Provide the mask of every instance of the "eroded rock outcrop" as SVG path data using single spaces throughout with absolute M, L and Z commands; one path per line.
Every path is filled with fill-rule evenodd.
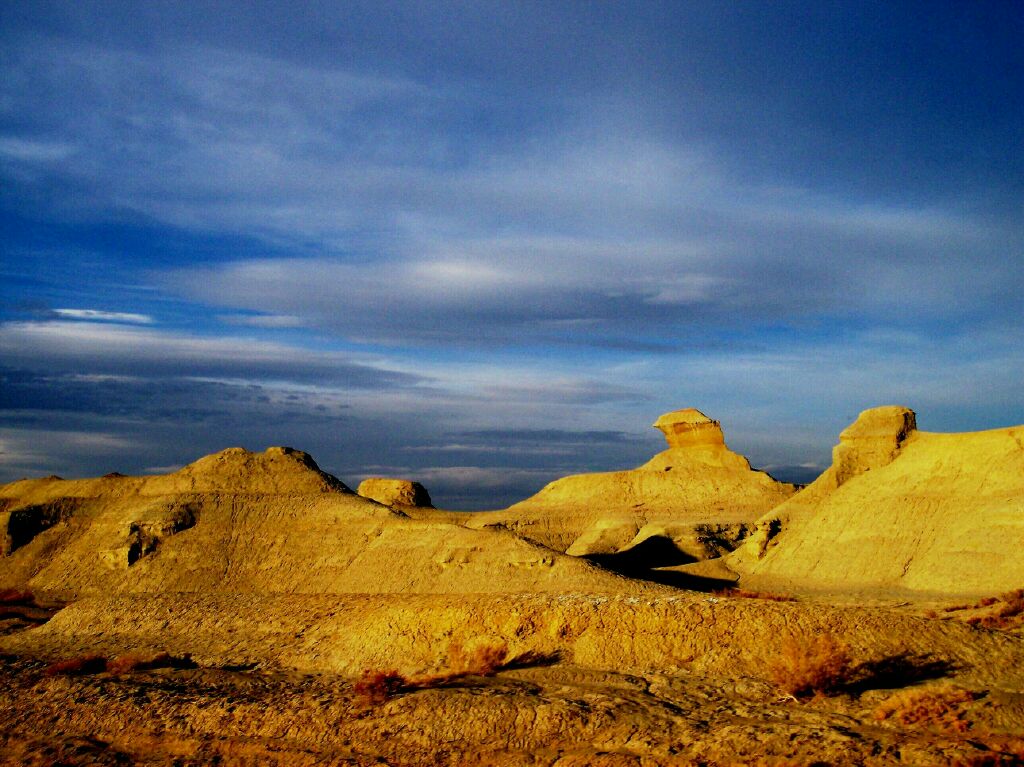
M 200 459 L 168 475 L 141 477 L 112 476 L 82 480 L 38 479 L 0 486 L 0 524 L 5 525 L 0 560 L 0 588 L 24 589 L 65 599 L 119 593 L 204 592 L 261 594 L 284 593 L 423 593 L 567 591 L 606 593 L 644 591 L 649 586 L 634 584 L 590 564 L 525 541 L 504 530 L 479 531 L 437 519 L 413 519 L 397 507 L 391 510 L 349 491 L 339 480 L 322 471 L 308 454 L 289 448 L 271 448 L 259 454 L 234 447 Z M 414 486 L 388 484 L 403 499 L 430 502 Z
M 357 490 L 358 495 L 388 506 L 427 508 L 433 508 L 432 501 L 426 488 L 418 482 L 403 479 L 385 478 L 367 478 L 360 483 Z
M 720 422 L 711 419 L 696 409 L 688 408 L 664 414 L 657 419 L 653 426 L 663 432 L 670 448 L 688 448 L 708 445 L 715 446 L 724 446 L 725 442 Z
M 887 465 L 895 458 L 904 442 L 916 429 L 916 414 L 908 408 L 900 406 L 884 406 L 863 411 L 854 423 L 841 432 L 839 444 L 833 449 L 833 470 L 836 486 L 859 474 Z
M 917 431 L 915 414 L 909 408 L 891 406 L 866 410 L 842 433 L 833 453 L 834 464 L 808 487 L 758 520 L 754 533 L 725 562 L 753 587 L 840 590 L 910 589 L 920 592 L 990 594 L 1016 588 L 1024 581 L 1024 457 L 1024 426 L 962 434 L 938 434 Z
M 653 425 L 664 433 L 669 447 L 635 470 L 569 476 L 551 483 L 534 496 L 504 511 L 477 514 L 471 525 L 500 524 L 543 545 L 578 556 L 608 555 L 628 549 L 642 527 L 652 522 L 669 523 L 687 545 L 679 550 L 679 563 L 692 558 L 697 527 L 710 524 L 732 531 L 721 539 L 732 539 L 732 546 L 744 536 L 748 525 L 795 491 L 794 486 L 778 482 L 764 472 L 752 470 L 746 458 L 728 449 L 719 423 L 693 408 L 670 412 L 660 417 Z

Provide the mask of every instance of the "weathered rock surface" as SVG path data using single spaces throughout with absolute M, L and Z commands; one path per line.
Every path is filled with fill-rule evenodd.
M 845 590 L 868 589 L 908 589 L 925 592 L 985 595 L 1020 587 L 1024 582 L 1024 428 L 1020 426 L 975 433 L 941 434 L 915 431 L 915 413 L 904 407 L 884 407 L 866 411 L 842 434 L 833 454 L 834 464 L 818 480 L 759 520 L 755 533 L 725 562 L 748 584 L 774 584 L 781 588 Z
M 427 508 L 433 508 L 432 502 L 428 492 L 422 484 L 410 480 L 387 478 L 367 478 L 359 484 L 357 494 L 388 506 Z
M 364 668 L 394 668 L 409 674 L 444 668 L 449 644 L 503 643 L 512 656 L 531 653 L 584 667 L 638 673 L 687 671 L 728 676 L 759 676 L 785 636 L 808 637 L 825 634 L 843 638 L 856 660 L 933 655 L 947 661 L 948 673 L 965 684 L 1024 690 L 1024 637 L 976 628 L 959 621 L 927 618 L 883 608 L 725 598 L 678 591 L 642 596 L 583 594 L 463 594 L 456 598 L 427 594 L 151 594 L 85 599 L 65 608 L 40 629 L 0 638 L 0 650 L 58 657 L 63 653 L 114 653 L 125 649 L 164 649 L 174 654 L 191 653 L 200 664 L 260 665 L 268 669 L 357 674 Z
M 653 425 L 664 433 L 669 447 L 635 470 L 569 476 L 551 483 L 534 496 L 503 511 L 476 514 L 469 524 L 476 526 L 501 524 L 532 541 L 578 556 L 611 554 L 626 549 L 644 526 L 653 523 L 670 524 L 682 543 L 688 544 L 701 535 L 696 528 L 707 525 L 728 526 L 733 546 L 756 519 L 795 492 L 794 486 L 778 482 L 766 473 L 752 470 L 747 459 L 727 448 L 720 424 L 692 408 L 664 414 Z M 706 551 L 689 546 L 689 555 L 698 556 Z
M 5 555 L 0 558 L 0 587 L 23 588 L 65 598 L 108 593 L 215 592 L 281 593 L 561 591 L 641 591 L 647 588 L 584 562 L 523 540 L 504 530 L 475 530 L 436 520 L 416 520 L 352 493 L 338 480 L 321 471 L 307 454 L 281 447 L 254 454 L 237 448 L 207 456 L 170 475 L 146 477 L 117 477 L 86 480 L 27 480 L 0 487 L 0 527 Z

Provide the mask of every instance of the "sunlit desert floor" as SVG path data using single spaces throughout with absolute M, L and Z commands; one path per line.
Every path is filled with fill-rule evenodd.
M 784 602 L 699 596 L 702 610 L 753 625 L 780 613 L 797 625 L 812 626 L 830 612 L 870 623 L 856 661 L 828 693 L 787 694 L 776 675 L 778 647 L 737 655 L 736 673 L 723 673 L 723 658 L 677 658 L 672 672 L 602 670 L 572 662 L 570 652 L 504 654 L 479 668 L 442 673 L 403 673 L 405 685 L 375 686 L 351 673 L 302 673 L 247 659 L 238 646 L 224 653 L 222 663 L 208 637 L 196 637 L 197 661 L 183 662 L 182 639 L 174 640 L 171 667 L 110 672 L 99 668 L 53 673 L 53 660 L 119 656 L 151 657 L 160 636 L 127 631 L 108 637 L 45 639 L 45 609 L 12 607 L 3 623 L 8 640 L 23 651 L 0 659 L 0 708 L 4 713 L 0 752 L 3 763 L 32 765 L 369 764 L 618 765 L 1019 764 L 1024 757 L 1024 694 L 1019 692 L 1018 656 L 1024 657 L 1024 640 L 1015 632 L 969 626 L 957 610 L 919 618 L 914 607 L 833 608 L 816 601 Z M 920 646 L 934 641 L 936 653 L 894 653 L 883 648 Z M 345 612 L 365 612 L 362 598 L 339 601 Z M 900 635 L 916 624 L 921 636 L 902 645 Z M 35 643 L 46 657 L 32 657 Z M 254 657 L 267 654 L 253 646 Z

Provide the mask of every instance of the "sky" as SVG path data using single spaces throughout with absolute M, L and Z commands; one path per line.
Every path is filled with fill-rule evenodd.
M 368 475 L 421 480 L 441 507 L 501 508 L 565 474 L 636 467 L 665 445 L 651 424 L 662 412 L 692 406 L 721 421 L 730 447 L 782 480 L 807 482 L 828 465 L 839 432 L 864 408 L 893 403 L 912 407 L 925 431 L 968 431 L 1024 424 L 1024 5 L 1014 2 L 424 2 L 0 3 L 0 482 L 52 473 L 68 476 L 169 471 L 226 446 L 291 445 L 352 486 Z

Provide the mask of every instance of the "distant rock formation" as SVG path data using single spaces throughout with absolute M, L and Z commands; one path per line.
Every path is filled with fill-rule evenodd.
M 383 478 L 366 478 L 358 487 L 357 494 L 388 506 L 426 508 L 433 508 L 432 501 L 425 487 L 417 482 L 403 479 Z
M 811 485 L 758 520 L 754 534 L 723 562 L 753 587 L 839 590 L 872 589 L 908 589 L 925 592 L 988 594 L 1020 587 L 1024 580 L 1024 426 L 958 435 L 917 432 L 915 412 L 905 407 L 889 406 L 865 410 L 842 434 L 833 452 L 833 465 Z
M 672 539 L 660 550 L 676 549 L 676 558 L 665 557 L 661 563 L 669 565 L 715 556 L 731 549 L 758 517 L 791 495 L 796 487 L 775 480 L 766 473 L 752 470 L 747 459 L 726 447 L 721 425 L 694 408 L 665 413 L 653 425 L 664 433 L 669 447 L 635 470 L 569 476 L 551 483 L 532 497 L 501 511 L 476 514 L 470 525 L 501 524 L 527 538 L 572 555 L 588 556 L 624 553 L 641 544 L 653 549 L 652 534 L 656 528 L 661 538 L 671 531 Z
M 664 414 L 657 419 L 653 426 L 663 432 L 670 448 L 688 448 L 706 445 L 725 446 L 724 435 L 719 421 L 712 420 L 695 408 L 688 408 Z

